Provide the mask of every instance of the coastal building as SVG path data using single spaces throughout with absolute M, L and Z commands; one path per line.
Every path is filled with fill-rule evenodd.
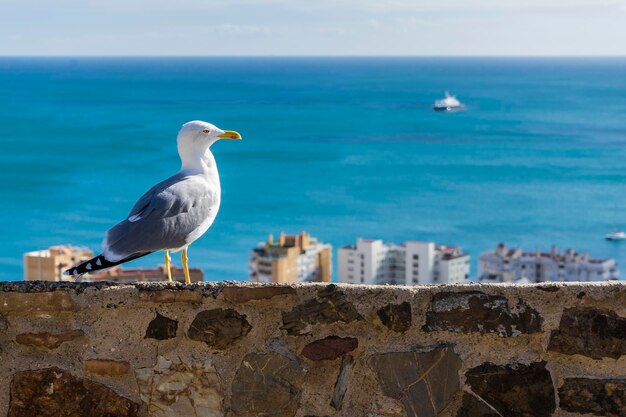
M 155 268 L 123 268 L 119 266 L 114 267 L 102 272 L 86 275 L 84 281 L 89 281 L 94 282 L 105 281 L 123 283 L 127 283 L 140 281 L 145 282 L 159 282 L 168 281 L 166 265 L 160 265 Z M 204 272 L 199 268 L 189 268 L 191 282 L 204 282 Z M 183 269 L 175 266 L 171 265 L 172 280 L 180 282 L 185 282 Z
M 571 249 L 561 252 L 553 245 L 550 252 L 541 252 L 537 250 L 533 252 L 526 252 L 519 248 L 509 248 L 503 243 L 499 243 L 494 250 L 483 253 L 479 258 L 479 282 L 521 282 L 568 281 L 598 281 L 618 279 L 619 275 L 615 259 L 600 259 L 590 258 L 587 253 L 581 254 Z
M 57 245 L 44 250 L 39 250 L 25 253 L 23 257 L 24 271 L 24 280 L 29 281 L 35 280 L 54 281 L 72 281 L 71 277 L 63 276 L 62 272 L 66 269 L 80 262 L 93 258 L 93 252 L 87 248 L 67 245 Z
M 68 245 L 57 245 L 47 249 L 24 253 L 24 279 L 28 281 L 38 280 L 51 281 L 74 281 L 74 277 L 62 275 L 63 271 L 79 263 L 93 258 L 93 252 L 87 248 Z M 167 273 L 165 265 L 160 265 L 155 268 L 138 268 L 128 269 L 117 266 L 104 271 L 82 276 L 80 280 L 88 282 L 106 281 L 127 283 L 137 281 L 167 281 Z M 198 268 L 189 268 L 191 282 L 200 282 L 204 280 L 204 275 L 202 270 Z M 178 268 L 172 265 L 172 278 L 177 281 L 184 282 L 184 273 L 182 268 Z
M 449 246 L 437 245 L 431 242 L 408 241 L 400 244 L 390 243 L 385 243 L 381 240 L 372 240 L 358 238 L 355 245 L 345 246 L 338 250 L 338 264 L 339 282 L 355 284 L 385 284 L 408 285 L 450 283 L 462 283 L 468 281 L 470 270 L 470 257 L 457 246 Z
M 281 232 L 277 241 L 274 240 L 273 235 L 269 235 L 267 241 L 262 243 L 250 252 L 249 269 L 249 281 L 261 282 L 290 283 L 303 282 L 330 282 L 332 270 L 331 257 L 332 249 L 331 245 L 323 243 L 305 232 L 295 235 L 287 235 Z

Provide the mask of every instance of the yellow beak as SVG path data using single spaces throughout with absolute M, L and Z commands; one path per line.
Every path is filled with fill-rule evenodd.
M 219 138 L 224 139 L 236 140 L 240 140 L 242 139 L 241 135 L 237 132 L 236 131 L 232 131 L 226 130 L 223 134 L 219 136 Z

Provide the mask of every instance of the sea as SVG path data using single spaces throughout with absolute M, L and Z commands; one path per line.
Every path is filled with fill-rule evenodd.
M 221 141 L 213 146 L 222 182 L 222 207 L 215 223 L 189 250 L 190 265 L 203 268 L 207 280 L 247 280 L 249 251 L 270 234 L 307 232 L 336 248 L 354 243 L 357 237 L 378 238 L 388 241 L 425 240 L 462 247 L 472 258 L 472 275 L 476 274 L 477 256 L 502 242 L 529 250 L 574 249 L 598 258 L 616 258 L 626 276 L 626 242 L 606 242 L 605 233 L 626 228 L 626 58 L 278 58 L 6 58 L 0 59 L 0 280 L 22 280 L 23 253 L 60 244 L 84 245 L 98 252 L 105 231 L 125 216 L 143 191 L 180 169 L 175 137 L 182 123 L 198 118 L 241 133 L 243 141 Z M 432 105 L 447 90 L 466 104 L 465 112 L 434 113 Z M 161 252 L 132 262 L 129 266 L 153 266 L 163 262 Z

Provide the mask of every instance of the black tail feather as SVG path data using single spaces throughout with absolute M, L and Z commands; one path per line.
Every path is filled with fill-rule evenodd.
M 90 273 L 109 268 L 148 255 L 153 252 L 146 252 L 144 253 L 135 254 L 116 262 L 109 261 L 101 254 L 87 261 L 85 261 L 63 272 L 63 274 L 78 277 L 86 273 Z

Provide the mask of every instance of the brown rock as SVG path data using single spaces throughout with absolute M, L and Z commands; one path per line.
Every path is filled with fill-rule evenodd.
M 189 338 L 193 340 L 205 342 L 209 346 L 218 349 L 224 349 L 230 346 L 237 340 L 248 334 L 252 327 L 248 322 L 245 315 L 241 315 L 236 311 L 232 309 L 214 309 L 199 312 L 190 326 L 188 333 Z
M 292 311 L 283 313 L 283 325 L 281 329 L 286 330 L 289 335 L 293 335 L 306 334 L 310 332 L 310 325 L 321 323 L 349 322 L 362 320 L 362 316 L 358 313 L 353 305 L 345 299 L 343 292 L 337 289 L 336 285 L 330 284 L 318 292 L 318 297 L 295 307 Z
M 353 362 L 353 357 L 349 355 L 344 355 L 341 362 L 340 371 L 334 387 L 333 394 L 330 405 L 336 410 L 340 410 L 347 390 L 347 377 L 348 371 L 351 366 Z
M 456 417 L 504 417 L 503 415 L 495 411 L 485 403 L 472 394 L 468 393 L 464 393 L 461 408 L 457 411 Z
M 0 331 L 5 331 L 8 329 L 9 325 L 8 321 L 7 320 L 4 316 L 0 314 Z
M 87 379 L 78 378 L 58 368 L 46 368 L 48 369 L 19 372 L 14 375 L 11 385 L 8 417 L 133 417 L 138 415 L 138 405 L 125 398 L 120 396 L 110 389 L 100 384 Z
M 142 301 L 157 303 L 173 303 L 177 302 L 184 303 L 201 303 L 202 299 L 202 294 L 200 293 L 187 290 L 159 290 L 157 291 L 139 291 L 139 296 Z
M 178 326 L 178 321 L 169 318 L 164 316 L 157 312 L 155 317 L 149 324 L 144 338 L 150 338 L 159 340 L 163 340 L 170 339 L 176 337 L 177 330 Z
M 383 324 L 391 330 L 397 332 L 405 332 L 411 327 L 412 319 L 411 310 L 411 306 L 409 302 L 404 302 L 398 305 L 390 304 L 378 310 L 377 314 Z
M 567 378 L 563 386 L 559 388 L 560 407 L 564 410 L 583 414 L 588 413 L 600 416 L 619 417 L 626 417 L 626 379 L 602 379 L 580 378 Z
M 224 397 L 219 378 L 211 359 L 206 358 L 187 361 L 182 360 L 176 351 L 172 351 L 169 357 L 159 356 L 154 367 L 137 369 L 135 373 L 142 401 L 147 409 L 147 415 L 151 417 L 224 416 L 223 401 Z
M 343 338 L 335 336 L 330 336 L 325 338 L 314 341 L 306 345 L 302 351 L 302 355 L 309 359 L 314 361 L 327 360 L 332 360 L 337 358 L 348 352 L 352 351 L 358 347 L 358 339 L 349 337 Z
M 459 388 L 460 383 L 458 373 L 461 366 L 461 360 L 449 346 L 426 352 L 397 352 L 373 355 L 370 360 L 370 364 L 385 395 L 398 400 L 403 406 L 408 417 L 435 417 L 448 405 Z
M 25 333 L 16 335 L 16 342 L 23 345 L 27 345 L 46 350 L 52 350 L 58 348 L 61 344 L 84 336 L 84 332 L 81 330 L 71 330 L 66 332 L 56 333 L 45 332 L 39 333 Z
M 252 300 L 269 299 L 276 296 L 296 294 L 295 288 L 287 286 L 266 286 L 258 287 L 236 286 L 223 287 L 222 293 L 225 300 L 237 303 L 244 303 Z
M 618 359 L 622 355 L 626 354 L 626 318 L 619 317 L 614 311 L 590 308 L 572 308 L 564 310 L 558 330 L 552 330 L 548 350 L 570 355 L 578 354 L 597 359 L 607 357 Z
M 74 302 L 68 293 L 61 291 L 55 291 L 51 292 L 31 293 L 9 292 L 0 292 L 0 312 L 28 312 L 51 311 L 73 311 L 76 307 Z
M 497 365 L 490 363 L 485 363 L 466 372 L 466 381 L 474 393 L 502 415 L 508 417 L 546 417 L 551 416 L 555 409 L 554 389 L 550 373 L 545 367 L 546 362 L 538 362 L 527 365 L 518 363 L 507 365 Z
M 440 292 L 433 296 L 431 308 L 426 314 L 426 323 L 422 329 L 426 331 L 446 331 L 464 333 L 474 332 L 487 333 L 496 333 L 500 336 L 516 336 L 520 334 L 541 332 L 543 320 L 539 313 L 520 300 L 516 307 L 510 308 L 505 297 L 497 295 L 490 295 L 477 291 L 466 291 L 462 292 Z
M 125 361 L 119 361 L 103 359 L 88 359 L 84 361 L 84 368 L 86 373 L 94 375 L 113 376 L 122 375 L 127 374 L 130 370 L 130 364 Z
M 254 417 L 258 416 L 273 417 L 291 417 L 295 415 L 299 407 L 306 370 L 296 361 L 275 352 L 270 352 L 263 354 L 252 353 L 245 356 L 232 384 L 231 408 L 237 417 Z

